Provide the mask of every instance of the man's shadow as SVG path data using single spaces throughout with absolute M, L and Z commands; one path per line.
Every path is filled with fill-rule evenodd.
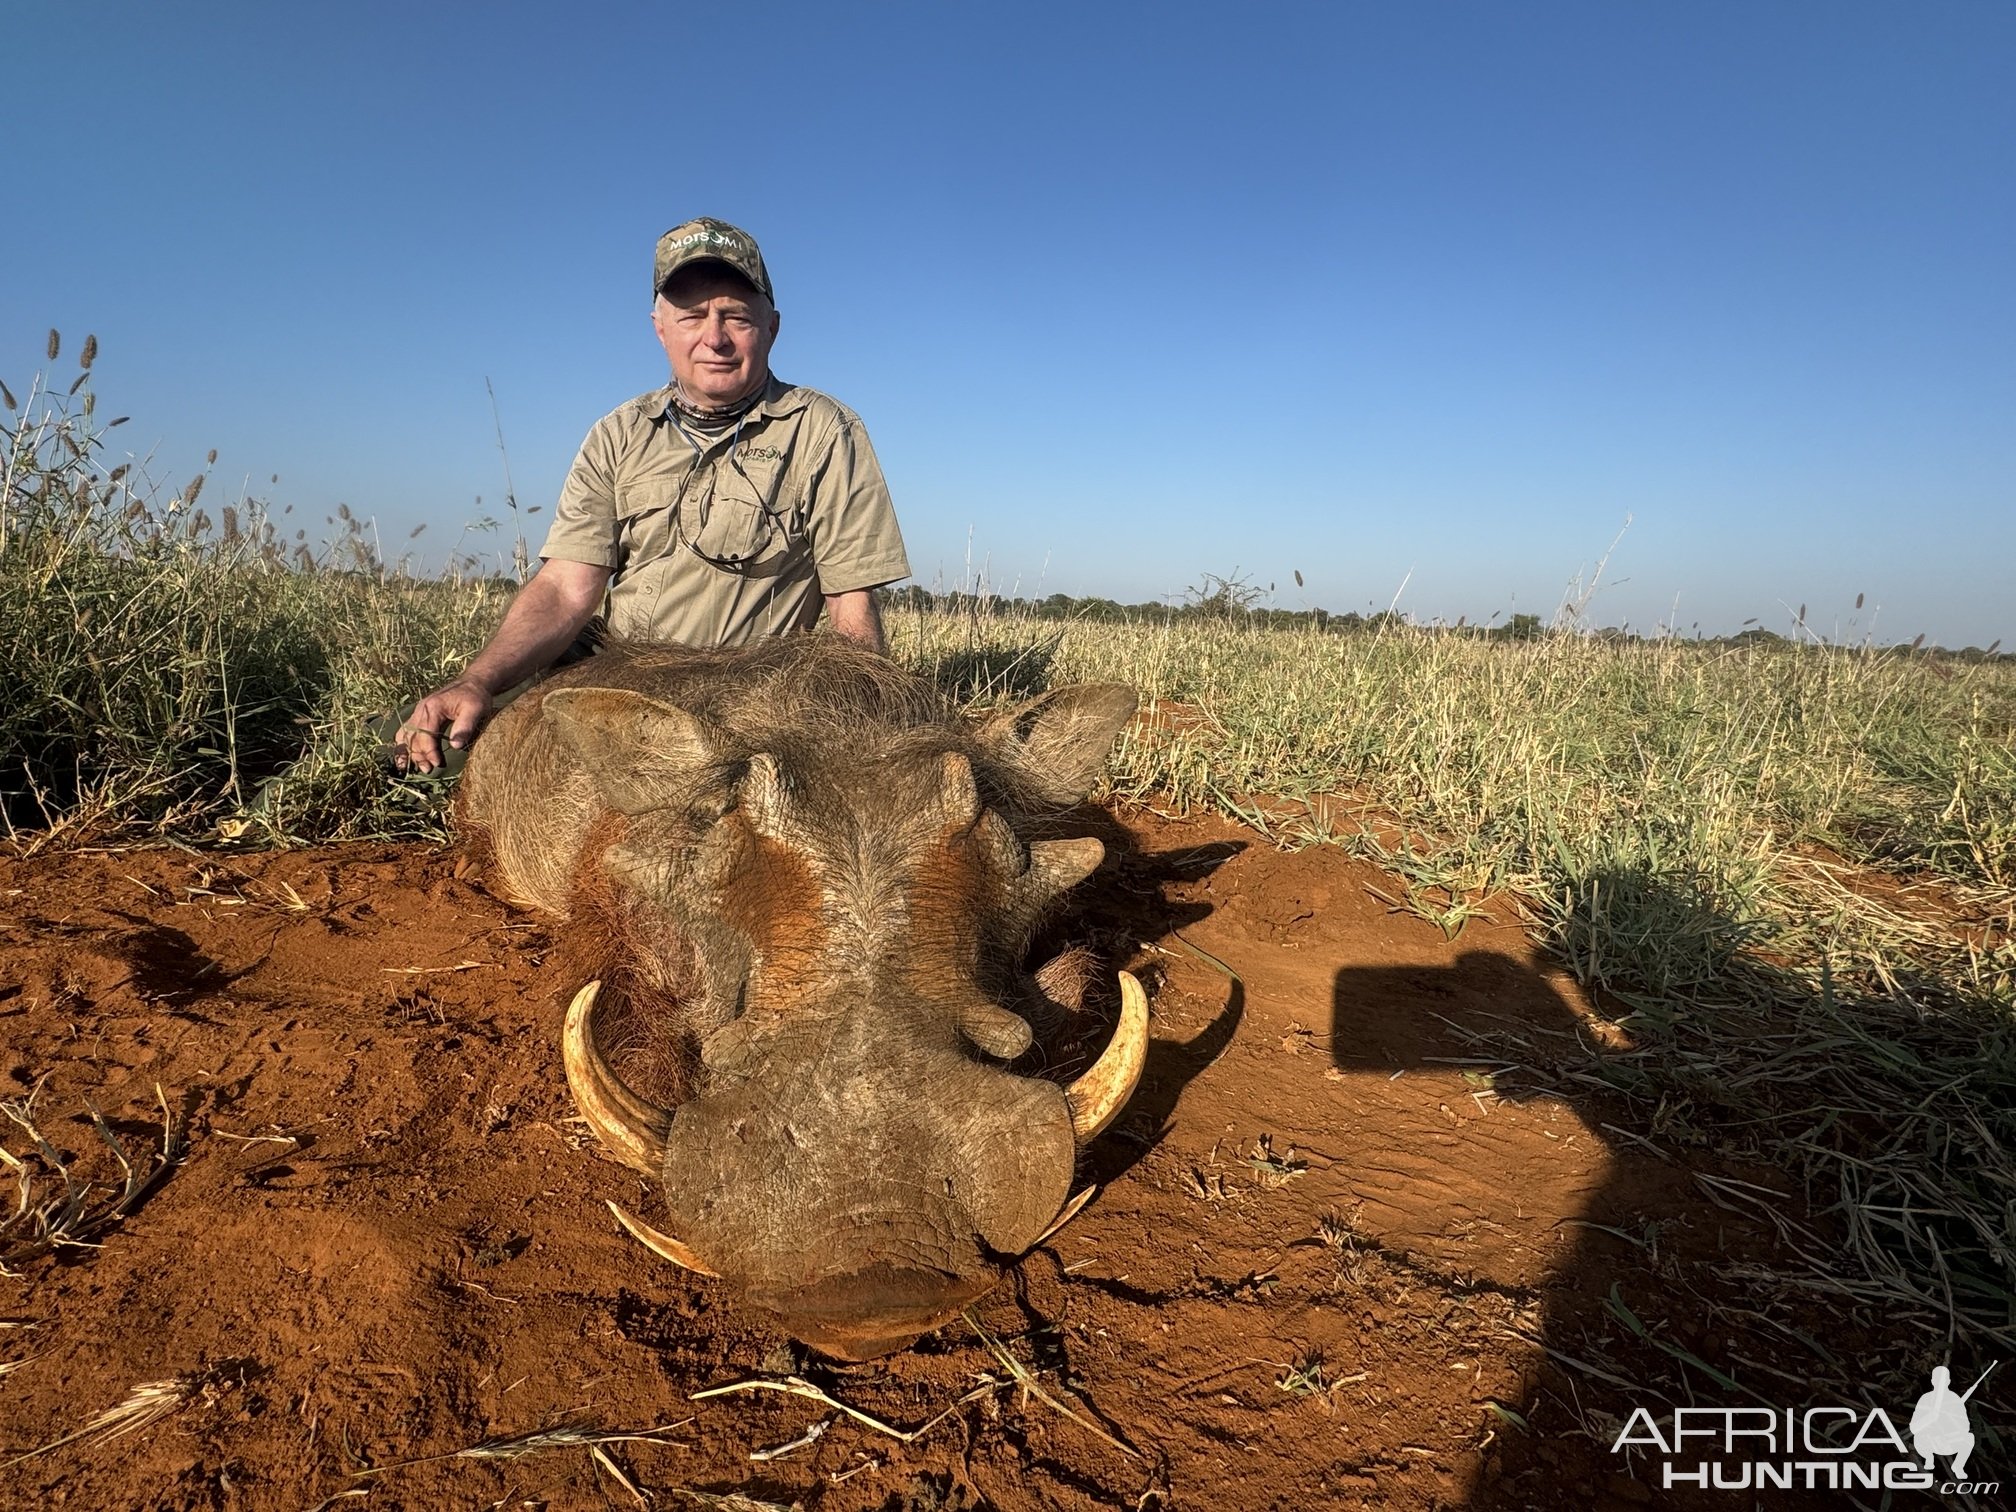
M 1639 1407 L 1668 1416 L 1674 1406 L 1799 1407 L 1824 1400 L 1884 1407 L 1900 1425 L 1932 1365 L 1946 1358 L 1989 1364 L 1984 1339 L 1952 1341 L 1933 1294 L 1961 1255 L 1978 1275 L 1995 1273 L 1977 1225 L 1954 1213 L 1924 1217 L 1933 1248 L 1916 1310 L 1843 1303 L 1856 1292 L 1815 1273 L 1815 1263 L 1855 1268 L 1869 1233 L 1847 1235 L 1809 1204 L 1781 1151 L 1742 1143 L 1763 1116 L 1802 1106 L 1871 1107 L 1859 1056 L 1839 1053 L 1876 1023 L 1893 1024 L 1899 1061 L 1974 1054 L 2008 1085 L 2016 1028 L 1990 1001 L 1943 1005 L 1962 1019 L 1909 1042 L 1911 1017 L 1849 994 L 1823 973 L 1819 985 L 1747 949 L 1756 927 L 1719 911 L 1702 892 L 1624 867 L 1586 877 L 1559 917 L 1557 945 L 1583 975 L 1642 918 L 1649 947 L 1641 963 L 1610 961 L 1592 997 L 1614 1016 L 1577 1009 L 1544 974 L 1508 956 L 1468 950 L 1447 966 L 1343 967 L 1333 981 L 1330 1049 L 1339 1072 L 1362 1076 L 1435 1068 L 1514 1106 L 1558 1098 L 1609 1148 L 1608 1177 L 1560 1220 L 1575 1234 L 1546 1267 L 1534 1343 L 1547 1352 L 1520 1410 L 1543 1432 L 1506 1434 L 1463 1504 L 1480 1507 L 1585 1504 L 1613 1493 L 1625 1461 L 1589 1436 L 1589 1425 L 1621 1422 Z M 1898 1132 L 1873 1121 L 1816 1117 L 1811 1135 L 1852 1165 L 1880 1156 Z M 1690 1495 L 1661 1488 L 1657 1457 L 1630 1467 L 1637 1486 L 1678 1507 L 1695 1504 Z M 1541 1412 L 1543 1397 L 1575 1402 L 1582 1432 L 1562 1440 L 1562 1412 Z M 1821 1284 L 1805 1289 L 1780 1283 L 1800 1271 Z M 1901 1116 L 1913 1101 L 1900 1087 L 1891 1102 Z
M 1471 1098 L 1537 1111 L 1550 1099 L 1575 1116 L 1552 1127 L 1582 1141 L 1577 1183 L 1541 1171 L 1560 1146 L 1503 1167 L 1496 1190 L 1472 1193 L 1477 1233 L 1489 1236 L 1493 1198 L 1509 1213 L 1547 1215 L 1522 1262 L 1503 1241 L 1486 1264 L 1462 1231 L 1437 1245 L 1438 1161 L 1466 1159 L 1432 1117 L 1391 1125 L 1392 1162 L 1378 1161 L 1361 1119 L 1356 1147 L 1400 1201 L 1368 1252 L 1400 1269 L 1398 1294 L 1438 1289 L 1456 1304 L 1495 1289 L 1514 1305 L 1527 1351 L 1491 1349 L 1515 1376 L 1489 1454 L 1469 1456 L 1457 1502 L 1470 1507 L 1603 1506 L 1635 1490 L 1678 1508 L 1724 1506 L 1728 1496 L 1663 1486 L 1657 1457 L 1611 1453 L 1613 1431 L 1637 1409 L 1855 1401 L 1906 1414 L 1944 1342 L 1935 1329 L 1916 1335 L 1916 1354 L 1900 1349 L 1898 1321 L 1780 1281 L 1805 1262 L 1799 1249 L 1826 1221 L 1810 1214 L 1793 1171 L 1731 1160 L 1732 1135 L 1757 1108 L 1732 1090 L 1766 1077 L 1795 1036 L 1814 1055 L 1840 1030 L 1838 990 L 1745 978 L 1772 968 L 1748 951 L 1753 927 L 1720 912 L 1702 892 L 1624 868 L 1586 877 L 1558 923 L 1557 952 L 1598 983 L 1570 997 L 1566 970 L 1535 967 L 1519 954 L 1459 948 L 1437 965 L 1342 965 L 1331 978 L 1330 1059 L 1344 1079 L 1438 1075 L 1429 1115 Z M 1213 902 L 1170 899 L 1169 884 L 1200 880 L 1246 849 L 1240 840 L 1147 855 L 1111 820 L 1091 826 L 1109 846 L 1109 862 L 1065 923 L 1065 932 L 1102 941 L 1105 959 L 1127 960 L 1143 941 L 1170 940 L 1214 911 Z M 1222 1008 L 1186 1042 L 1159 1031 L 1127 1120 L 1090 1149 L 1086 1176 L 1105 1185 L 1130 1170 L 1167 1137 L 1185 1090 L 1234 1040 L 1248 1012 L 1238 959 L 1229 952 Z M 1638 977 L 1588 970 L 1607 942 L 1614 949 L 1626 907 L 1645 920 L 1644 939 L 1666 930 Z M 1719 1000 L 1763 990 L 1798 1005 L 1769 1027 L 1743 1021 Z M 2016 1031 L 1979 1022 L 1981 1053 L 1997 1065 L 2016 1054 Z M 1112 1022 L 1104 1005 L 1079 1044 L 1065 1037 L 1064 1056 L 1096 1056 Z M 1407 1097 L 1372 1088 L 1362 1107 L 1404 1110 Z M 1708 1077 L 1701 1045 L 1711 1034 L 1722 1061 Z M 1988 1361 L 1962 1349 L 1952 1363 L 1972 1374 Z M 1824 1497 L 1793 1495 L 1785 1505 L 1826 1504 Z M 1628 982 L 1629 1002 L 1602 990 Z M 1359 1192 L 1376 1184 L 1339 1172 Z

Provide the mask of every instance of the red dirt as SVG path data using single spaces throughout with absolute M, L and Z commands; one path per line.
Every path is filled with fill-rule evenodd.
M 838 1367 L 806 1355 L 712 1284 L 658 1263 L 615 1227 L 605 1197 L 651 1219 L 657 1199 L 581 1132 L 559 1068 L 558 1027 L 569 984 L 545 966 L 549 929 L 494 902 L 457 853 L 388 846 L 206 856 L 168 849 L 0 860 L 0 1100 L 27 1097 L 52 1144 L 104 1179 L 111 1164 L 83 1109 L 91 1099 L 132 1152 L 160 1140 L 156 1085 L 190 1117 L 187 1157 L 101 1246 L 30 1261 L 1 1290 L 0 1413 L 0 1462 L 76 1432 L 143 1381 L 200 1382 L 173 1415 L 119 1440 L 60 1446 L 0 1471 L 0 1508 L 596 1508 L 639 1504 L 582 1447 L 355 1472 L 568 1423 L 635 1429 L 678 1423 L 674 1445 L 612 1444 L 608 1455 L 662 1507 L 802 1504 L 806 1509 L 1503 1507 L 1750 1504 L 1662 1491 L 1606 1447 L 1619 1419 L 1657 1401 L 1550 1362 L 1541 1345 L 1638 1380 L 1673 1370 L 1605 1310 L 1611 1292 L 1672 1343 L 1724 1367 L 1757 1350 L 1722 1304 L 1760 1305 L 1724 1277 L 1732 1259 L 1772 1259 L 1769 1235 L 1705 1201 L 1689 1172 L 1602 1128 L 1617 1110 L 1478 1080 L 1476 1032 L 1510 1028 L 1535 1049 L 1601 1035 L 1582 994 L 1505 920 L 1472 924 L 1456 942 L 1380 900 L 1399 884 L 1328 849 L 1286 854 L 1225 823 L 1128 813 L 1109 832 L 1119 855 L 1087 888 L 1078 926 L 1151 985 L 1156 1043 L 1134 1111 L 1089 1157 L 1100 1197 L 978 1308 L 977 1319 L 1092 1429 L 1014 1387 L 986 1342 L 962 1322 L 872 1366 Z M 834 1415 L 820 1403 L 768 1392 L 691 1400 L 706 1386 L 797 1372 L 883 1422 L 912 1428 L 983 1387 L 911 1446 L 842 1417 L 810 1447 L 753 1461 Z M 19 1129 L 0 1122 L 0 1147 L 26 1154 Z

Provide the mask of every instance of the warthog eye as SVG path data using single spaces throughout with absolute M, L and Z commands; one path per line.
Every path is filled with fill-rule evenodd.
M 742 785 L 749 772 L 749 762 L 745 760 L 720 769 L 687 806 L 686 817 L 694 830 L 704 830 L 711 827 L 740 806 Z
M 687 808 L 686 817 L 691 827 L 696 830 L 704 830 L 712 827 L 736 807 L 735 795 L 731 792 L 705 795 Z

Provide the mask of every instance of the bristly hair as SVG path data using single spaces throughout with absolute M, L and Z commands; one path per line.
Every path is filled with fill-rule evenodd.
M 944 722 L 953 708 L 930 682 L 838 634 L 775 637 L 746 647 L 717 650 L 654 646 L 613 636 L 605 639 L 594 660 L 596 684 L 648 691 L 738 734 L 747 726 L 801 730 L 837 726 L 849 728 L 868 723 L 909 727 Z M 723 667 L 735 668 L 732 680 L 719 675 Z
M 610 846 L 620 842 L 628 821 L 612 813 L 601 820 L 584 845 L 570 893 L 571 918 L 557 934 L 555 956 L 561 982 L 568 993 L 591 980 L 604 984 L 596 1006 L 596 1037 L 607 1059 L 627 1084 L 665 1107 L 677 1106 L 695 1093 L 699 1068 L 698 1043 L 688 1012 L 700 989 L 698 964 L 689 948 L 682 958 L 667 961 L 662 940 L 651 942 L 653 949 L 633 937 L 634 913 L 602 863 Z M 639 968 L 646 962 L 671 969 L 675 979 L 659 980 Z
M 656 646 L 613 636 L 605 638 L 592 660 L 594 684 L 649 693 L 717 726 L 749 751 L 764 750 L 798 753 L 845 749 L 868 759 L 895 760 L 933 751 L 960 750 L 970 757 L 984 799 L 1014 819 L 1042 820 L 1055 812 L 1027 776 L 976 741 L 974 724 L 931 681 L 844 637 L 823 633 L 772 638 L 746 647 L 717 650 Z

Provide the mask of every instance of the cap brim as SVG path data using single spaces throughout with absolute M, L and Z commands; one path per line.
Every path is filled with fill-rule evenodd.
M 769 297 L 762 284 L 745 270 L 729 260 L 711 255 L 697 255 L 680 262 L 667 271 L 659 281 L 656 293 L 661 293 L 669 283 L 684 273 L 697 267 L 711 265 L 734 277 L 765 297 Z

